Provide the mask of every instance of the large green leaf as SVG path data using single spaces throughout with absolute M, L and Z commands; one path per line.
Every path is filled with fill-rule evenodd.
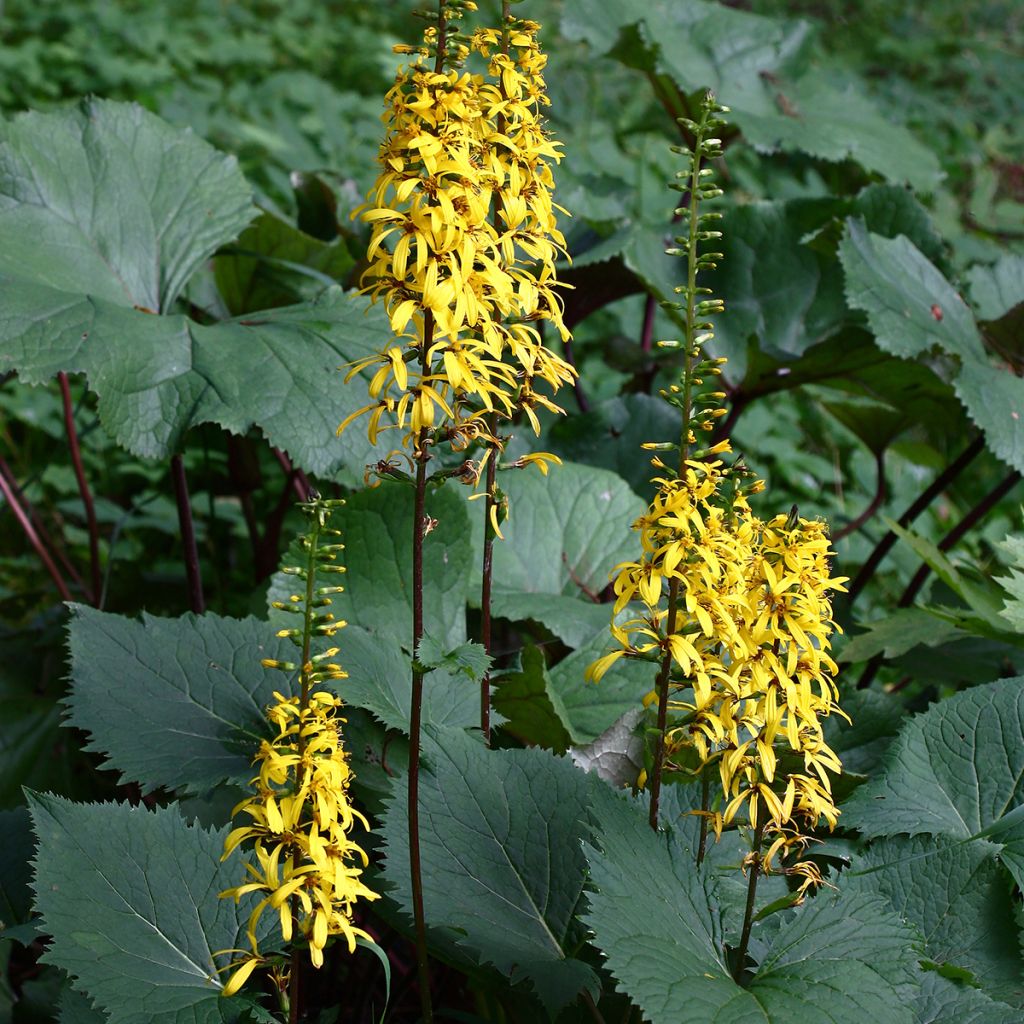
M 501 528 L 506 539 L 494 545 L 494 590 L 518 593 L 565 595 L 593 602 L 588 596 L 603 591 L 614 564 L 634 554 L 636 545 L 628 526 L 643 512 L 643 503 L 618 475 L 594 467 L 568 463 L 553 469 L 546 478 L 533 471 L 503 472 L 498 482 L 510 501 L 510 518 Z
M 245 946 L 245 924 L 252 898 L 236 903 L 218 898 L 219 891 L 238 883 L 239 860 L 220 863 L 223 835 L 187 825 L 175 809 L 148 810 L 116 804 L 75 804 L 50 795 L 32 795 L 30 807 L 39 844 L 36 862 L 36 904 L 53 939 L 43 959 L 65 970 L 114 1023 L 133 1024 L 141 1020 L 179 1024 L 215 1024 L 236 1018 L 240 1004 L 222 999 L 218 971 L 228 960 L 214 953 Z
M 146 788 L 167 787 L 203 791 L 226 779 L 239 782 L 249 779 L 253 754 L 267 731 L 264 710 L 284 683 L 280 672 L 261 667 L 261 658 L 288 658 L 295 652 L 290 642 L 276 638 L 266 623 L 253 618 L 238 620 L 210 615 L 163 619 L 144 614 L 141 621 L 74 605 L 70 629 L 73 689 L 69 701 L 70 723 L 90 733 L 89 750 L 102 752 L 126 780 L 137 781 Z
M 911 357 L 923 354 L 937 346 L 964 359 L 979 359 L 984 353 L 971 310 L 937 268 L 905 236 L 889 239 L 869 232 L 859 220 L 850 218 L 839 251 L 846 279 L 846 293 L 850 305 L 865 312 L 880 348 L 900 357 Z
M 89 99 L 77 107 L 46 113 L 30 112 L 0 127 L 0 231 L 4 237 L 0 275 L 20 278 L 70 294 L 87 294 L 105 302 L 157 312 L 167 311 L 195 269 L 220 245 L 236 237 L 255 215 L 251 194 L 234 157 L 224 156 L 190 132 L 178 130 L 136 105 Z
M 974 360 L 964 365 L 955 383 L 956 392 L 976 425 L 984 432 L 989 449 L 998 457 L 1018 471 L 1024 471 L 1024 381 L 1003 367 L 995 367 L 986 360 Z
M 412 636 L 412 548 L 413 488 L 390 480 L 377 488 L 364 490 L 352 495 L 332 519 L 332 525 L 342 531 L 347 572 L 342 579 L 346 590 L 335 597 L 333 609 L 340 618 L 359 625 L 373 635 L 391 638 L 408 649 Z M 450 482 L 427 491 L 426 514 L 436 522 L 424 540 L 425 628 L 432 635 L 454 647 L 466 640 L 465 615 L 470 567 L 476 564 L 472 552 L 465 489 Z
M 947 698 L 908 722 L 891 748 L 885 773 L 859 789 L 844 807 L 844 823 L 856 827 L 867 836 L 933 834 L 966 840 L 989 828 L 1024 802 L 1024 676 L 979 686 Z
M 69 987 L 62 992 L 58 1001 L 58 1024 L 105 1024 L 107 1018 L 105 1014 L 93 1007 L 88 997 Z
M 755 975 L 745 989 L 736 984 L 729 971 L 723 946 L 725 932 L 713 887 L 705 871 L 695 868 L 691 853 L 671 832 L 657 834 L 648 829 L 644 815 L 616 815 L 598 833 L 599 848 L 587 847 L 591 870 L 590 910 L 585 917 L 614 977 L 651 1024 L 788 1024 L 799 1020 L 824 1018 L 836 1024 L 861 1024 L 866 1019 L 886 1024 L 909 1024 L 914 1016 L 904 1000 L 915 959 L 916 937 L 876 898 L 853 895 L 815 898 L 779 926 L 763 933 L 767 945 Z M 754 939 L 758 939 L 765 925 L 755 924 Z
M 806 55 L 809 24 L 765 17 L 703 0 L 629 0 L 611 5 L 598 0 L 570 0 L 563 7 L 563 30 L 570 39 L 586 39 L 598 52 L 606 53 L 628 37 L 628 43 L 615 51 L 629 62 L 670 75 L 685 94 L 710 87 L 731 110 L 730 117 L 753 145 L 764 151 L 800 151 L 828 161 L 852 160 L 895 181 L 907 181 L 924 190 L 936 185 L 941 171 L 933 153 L 879 110 L 853 76 L 809 66 Z M 637 54 L 635 38 L 622 31 L 636 25 L 645 53 Z
M 580 846 L 588 804 L 588 787 L 602 784 L 576 769 L 570 761 L 541 750 L 490 750 L 464 732 L 431 730 L 420 778 L 420 836 L 426 921 L 431 928 L 455 929 L 460 946 L 517 980 L 528 979 L 551 1012 L 575 998 L 582 988 L 596 989 L 596 979 L 591 969 L 569 953 L 574 927 L 574 912 L 581 897 L 587 866 Z M 384 875 L 402 909 L 411 914 L 406 806 L 407 790 L 404 779 L 396 785 L 394 797 L 383 819 L 387 851 Z
M 928 960 L 968 970 L 989 994 L 1018 1003 L 1024 997 L 1018 941 L 1018 931 L 1007 878 L 994 858 L 1000 847 L 983 840 L 967 843 L 942 838 L 902 836 L 876 840 L 863 857 L 857 859 L 846 885 L 851 891 L 880 896 L 903 918 L 917 927 L 925 939 L 924 953 Z
M 917 1024 L 1019 1024 L 1021 1009 L 992 1000 L 982 992 L 966 985 L 959 985 L 935 972 L 929 972 L 922 981 L 921 994 L 916 1002 Z
M 564 754 L 571 741 L 568 716 L 557 693 L 552 687 L 542 650 L 533 645 L 527 645 L 522 651 L 522 663 L 518 670 L 500 675 L 494 679 L 495 687 L 492 697 L 493 705 L 507 718 L 506 729 L 525 744 L 541 746 Z
M 380 458 L 385 446 L 376 455 L 358 425 L 339 438 L 334 435 L 342 419 L 367 401 L 362 382 L 345 383 L 339 367 L 380 348 L 390 332 L 378 308 L 370 314 L 366 300 L 331 288 L 316 302 L 206 326 L 181 315 L 154 316 L 84 294 L 64 292 L 11 273 L 0 275 L 0 368 L 16 369 L 25 383 L 42 384 L 59 371 L 86 374 L 90 388 L 98 394 L 100 420 L 119 443 L 140 457 L 165 457 L 179 446 L 188 428 L 209 421 L 239 435 L 258 425 L 270 442 L 288 451 L 302 468 L 326 474 L 345 466 L 350 483 L 361 479 L 364 465 Z

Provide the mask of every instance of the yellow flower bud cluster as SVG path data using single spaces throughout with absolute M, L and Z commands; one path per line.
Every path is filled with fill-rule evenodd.
M 716 769 L 721 786 L 717 809 L 708 812 L 717 835 L 744 809 L 750 826 L 761 825 L 770 844 L 764 865 L 783 847 L 803 844 L 802 834 L 823 820 L 833 828 L 839 813 L 832 798 L 830 774 L 841 771 L 841 763 L 824 739 L 821 720 L 840 711 L 833 677 L 838 668 L 828 652 L 833 629 L 830 592 L 843 589 L 843 579 L 830 576 L 828 532 L 825 523 L 781 514 L 766 522 L 753 515 L 745 495 L 761 486 L 738 487 L 734 472 L 719 462 L 687 461 L 682 478 L 657 478 L 659 489 L 647 512 L 633 524 L 641 536 L 643 551 L 640 560 L 621 564 L 612 572 L 617 614 L 636 601 L 643 614 L 611 627 L 617 648 L 590 666 L 589 675 L 596 682 L 622 657 L 670 658 L 670 707 L 678 719 L 666 736 L 666 766 L 696 772 Z
M 375 900 L 379 897 L 359 880 L 368 858 L 360 846 L 348 836 L 356 821 L 368 829 L 368 822 L 347 800 L 351 773 L 341 739 L 337 711 L 343 703 L 335 695 L 322 691 L 311 694 L 308 707 L 301 709 L 299 699 L 275 693 L 276 702 L 266 715 L 278 732 L 272 740 L 263 742 L 256 759 L 260 769 L 251 782 L 257 793 L 241 802 L 232 813 L 249 815 L 252 824 L 234 829 L 225 840 L 224 858 L 246 840 L 254 840 L 253 859 L 246 865 L 251 881 L 220 894 L 237 900 L 251 892 L 265 893 L 250 915 L 247 934 L 253 953 L 242 962 L 224 989 L 225 996 L 237 990 L 260 961 L 256 932 L 259 919 L 268 907 L 278 913 L 282 938 L 290 942 L 296 929 L 307 940 L 312 965 L 322 967 L 324 948 L 329 936 L 342 934 L 353 952 L 357 936 L 371 937 L 352 923 L 352 906 L 357 899 Z
M 505 37 L 500 29 L 478 29 L 455 53 L 485 62 L 486 73 L 471 73 L 442 58 L 429 63 L 438 46 L 438 28 L 431 26 L 409 65 L 401 67 L 387 96 L 386 135 L 379 158 L 382 171 L 360 216 L 372 226 L 364 288 L 386 308 L 396 339 L 381 352 L 351 365 L 349 376 L 376 366 L 369 385 L 370 402 L 340 424 L 339 433 L 360 416 L 369 413 L 368 435 L 373 444 L 382 429 L 400 428 L 417 451 L 422 449 L 424 431 L 446 429 L 446 436 L 464 444 L 479 437 L 494 444 L 483 418 L 493 413 L 507 418 L 520 409 L 539 433 L 536 406 L 561 411 L 535 388 L 542 381 L 554 392 L 575 378 L 573 367 L 544 347 L 537 324 L 547 321 L 567 340 L 554 265 L 565 246 L 556 222 L 551 162 L 561 159 L 558 144 L 550 139 L 539 111 L 548 102 L 542 74 L 546 58 L 538 48 L 536 22 L 512 20 L 506 31 L 509 52 L 490 53 Z
M 351 953 L 358 937 L 372 938 L 352 923 L 354 901 L 379 898 L 359 880 L 369 859 L 350 834 L 357 823 L 368 830 L 368 822 L 351 804 L 348 793 L 352 775 L 342 736 L 341 699 L 319 686 L 348 676 L 333 660 L 339 652 L 336 646 L 312 655 L 311 646 L 313 636 L 332 636 L 346 624 L 325 610 L 342 586 L 317 586 L 317 575 L 345 572 L 337 562 L 342 543 L 320 544 L 321 535 L 339 535 L 327 526 L 332 509 L 343 501 L 316 498 L 302 505 L 312 529 L 300 539 L 308 556 L 306 565 L 285 567 L 285 574 L 305 581 L 305 591 L 273 605 L 280 611 L 303 616 L 301 628 L 279 630 L 278 636 L 289 638 L 301 650 L 302 664 L 264 658 L 262 666 L 298 675 L 302 693 L 292 696 L 276 692 L 266 715 L 273 737 L 262 742 L 253 762 L 259 767 L 250 784 L 254 792 L 233 808 L 232 815 L 246 814 L 250 822 L 232 830 L 226 837 L 222 861 L 243 843 L 252 843 L 246 869 L 249 881 L 219 894 L 237 901 L 251 892 L 263 894 L 249 916 L 247 933 L 250 949 L 228 967 L 234 970 L 222 992 L 227 997 L 237 992 L 258 965 L 270 965 L 280 985 L 286 977 L 274 960 L 260 953 L 257 935 L 259 921 L 268 908 L 278 913 L 281 935 L 286 943 L 300 935 L 307 943 L 312 966 L 320 968 L 329 936 L 343 935 Z

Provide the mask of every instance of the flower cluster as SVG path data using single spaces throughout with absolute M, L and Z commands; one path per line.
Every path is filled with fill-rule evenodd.
M 745 807 L 748 822 L 775 837 L 765 861 L 823 819 L 834 827 L 838 813 L 832 798 L 829 772 L 840 772 L 840 761 L 824 740 L 821 719 L 839 710 L 833 677 L 837 667 L 828 653 L 832 629 L 830 591 L 841 590 L 844 580 L 831 577 L 826 524 L 783 514 L 764 523 L 752 513 L 745 495 L 760 486 L 736 487 L 731 472 L 720 463 L 689 461 L 682 479 L 663 478 L 647 513 L 633 525 L 641 534 L 643 553 L 639 561 L 623 563 L 613 571 L 617 613 L 635 600 L 643 614 L 611 628 L 619 647 L 592 665 L 591 678 L 598 680 L 622 656 L 666 655 L 671 661 L 669 706 L 681 719 L 667 734 L 666 765 L 699 772 L 716 767 L 723 797 L 721 808 L 709 813 L 717 834 Z
M 612 572 L 616 619 L 630 606 L 640 605 L 640 614 L 610 627 L 617 647 L 589 667 L 588 678 L 598 681 L 622 657 L 644 658 L 660 664 L 655 691 L 648 698 L 659 705 L 659 738 L 652 782 L 652 824 L 656 824 L 658 791 L 665 768 L 702 776 L 717 771 L 722 790 L 714 802 L 707 790 L 701 813 L 719 835 L 742 812 L 754 832 L 752 863 L 767 871 L 780 851 L 802 851 L 807 833 L 824 820 L 831 829 L 838 819 L 829 774 L 841 771 L 841 762 L 825 741 L 821 720 L 839 710 L 829 638 L 834 628 L 830 596 L 845 580 L 831 577 L 827 525 L 789 514 L 762 521 L 753 512 L 747 499 L 764 488 L 737 459 L 731 466 L 716 458 L 732 451 L 728 439 L 699 449 L 697 439 L 725 415 L 723 391 L 703 391 L 705 376 L 719 376 L 724 360 L 704 358 L 703 348 L 714 335 L 708 316 L 722 311 L 724 305 L 695 284 L 700 270 L 713 267 L 722 254 L 699 252 L 699 244 L 722 236 L 707 226 L 720 214 L 698 212 L 701 201 L 721 195 L 702 162 L 721 156 L 719 140 L 708 136 L 725 123 L 715 115 L 725 109 L 706 97 L 699 122 L 682 120 L 696 141 L 678 188 L 690 194 L 688 204 L 675 212 L 689 221 L 689 232 L 675 240 L 689 263 L 687 284 L 677 289 L 686 302 L 669 305 L 685 319 L 686 341 L 660 343 L 666 350 L 682 349 L 684 361 L 680 382 L 661 393 L 683 415 L 680 443 L 649 443 L 645 449 L 679 453 L 678 469 L 655 458 L 657 492 L 647 511 L 633 524 L 641 539 L 640 559 L 618 565 Z M 801 890 L 822 880 L 813 863 L 794 863 L 783 870 L 803 877 Z
M 264 659 L 263 666 L 299 674 L 301 693 L 295 697 L 276 692 L 266 715 L 275 735 L 262 742 L 254 760 L 259 769 L 251 781 L 254 792 L 234 808 L 232 815 L 247 814 L 250 822 L 231 831 L 225 841 L 223 860 L 244 842 L 252 841 L 252 856 L 245 866 L 250 880 L 219 895 L 238 901 L 249 893 L 263 894 L 249 917 L 247 935 L 252 950 L 231 966 L 235 968 L 222 993 L 227 996 L 239 990 L 256 966 L 267 962 L 259 950 L 257 932 L 260 919 L 268 908 L 277 912 L 283 941 L 291 941 L 297 932 L 307 943 L 313 967 L 322 967 L 328 937 L 342 935 L 353 952 L 357 937 L 371 938 L 351 921 L 355 900 L 379 898 L 359 880 L 368 857 L 349 834 L 357 823 L 368 829 L 368 821 L 351 805 L 348 794 L 351 772 L 341 735 L 340 698 L 317 686 L 347 675 L 332 659 L 339 653 L 337 647 L 311 655 L 312 635 L 331 636 L 346 624 L 324 610 L 340 587 L 316 587 L 316 574 L 344 571 L 335 561 L 342 544 L 318 545 L 320 533 L 338 533 L 325 527 L 333 502 L 315 500 L 303 506 L 314 526 L 302 541 L 310 557 L 305 567 L 289 567 L 287 573 L 307 581 L 306 592 L 274 605 L 280 610 L 303 615 L 303 628 L 281 630 L 279 636 L 290 638 L 302 650 L 303 664 Z
M 428 26 L 421 48 L 399 47 L 415 56 L 399 73 L 387 96 L 386 135 L 379 156 L 382 171 L 360 216 L 372 225 L 364 289 L 385 306 L 396 338 L 384 351 L 353 364 L 349 376 L 376 366 L 369 384 L 371 402 L 341 423 L 339 434 L 357 417 L 370 413 L 368 435 L 374 444 L 380 430 L 397 426 L 420 452 L 428 430 L 440 433 L 459 451 L 478 438 L 495 445 L 489 418 L 523 412 L 539 432 L 536 406 L 561 411 L 535 388 L 542 381 L 553 391 L 574 378 L 574 368 L 544 347 L 538 325 L 547 320 L 566 340 L 554 264 L 565 243 L 556 225 L 551 162 L 560 159 L 558 144 L 549 138 L 539 111 L 547 102 L 542 74 L 546 59 L 536 41 L 537 23 L 512 19 L 504 30 L 481 29 L 466 37 L 454 32 L 450 20 L 476 4 L 452 5 L 438 26 Z M 486 74 L 471 74 L 460 66 L 471 55 L 486 62 Z

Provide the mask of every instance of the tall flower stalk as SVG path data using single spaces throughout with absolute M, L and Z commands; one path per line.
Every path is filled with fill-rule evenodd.
M 299 694 L 275 693 L 275 702 L 266 713 L 275 735 L 262 743 L 254 761 L 260 768 L 250 783 L 255 791 L 235 808 L 232 815 L 247 814 L 250 822 L 234 829 L 225 840 L 224 859 L 244 843 L 252 842 L 252 855 L 245 865 L 249 881 L 220 894 L 235 901 L 252 892 L 262 896 L 249 918 L 247 934 L 251 949 L 237 962 L 223 992 L 227 996 L 236 993 L 258 965 L 269 965 L 292 1021 L 299 1020 L 299 948 L 294 945 L 289 967 L 259 953 L 258 925 L 265 910 L 277 911 L 282 938 L 287 942 L 304 939 L 313 967 L 322 967 L 328 937 L 342 935 L 352 952 L 359 937 L 372 938 L 352 922 L 354 902 L 379 898 L 359 880 L 368 856 L 349 834 L 357 823 L 368 829 L 368 823 L 347 799 L 351 773 L 342 738 L 341 700 L 324 686 L 348 675 L 333 659 L 340 652 L 336 646 L 314 655 L 313 637 L 333 637 L 345 624 L 327 610 L 340 586 L 319 586 L 317 578 L 345 572 L 338 560 L 343 544 L 322 542 L 323 536 L 340 536 L 327 525 L 333 509 L 343 502 L 314 499 L 301 505 L 310 527 L 300 540 L 307 554 L 305 565 L 284 567 L 284 572 L 305 584 L 285 602 L 274 602 L 279 610 L 301 617 L 301 626 L 282 629 L 277 635 L 290 639 L 300 652 L 299 663 L 265 659 L 262 665 L 298 677 Z
M 381 172 L 359 215 L 372 226 L 363 290 L 385 306 L 394 335 L 383 351 L 352 364 L 348 377 L 372 369 L 367 403 L 340 424 L 339 434 L 364 415 L 371 444 L 386 430 L 400 430 L 402 450 L 414 468 L 412 682 L 408 803 L 411 881 L 423 1017 L 431 1019 L 418 829 L 418 789 L 423 669 L 417 654 L 424 634 L 423 545 L 431 524 L 425 513 L 427 480 L 451 476 L 475 487 L 484 478 L 486 533 L 482 588 L 484 646 L 490 647 L 490 590 L 493 544 L 508 506 L 495 481 L 498 462 L 508 438 L 500 430 L 520 414 L 539 433 L 538 407 L 561 412 L 548 395 L 575 378 L 573 367 L 544 347 L 539 327 L 546 320 L 567 340 L 554 267 L 565 242 L 555 223 L 551 162 L 560 159 L 558 147 L 548 136 L 539 112 L 546 103 L 537 23 L 511 17 L 504 4 L 502 27 L 462 33 L 458 26 L 465 13 L 477 10 L 472 0 L 440 0 L 420 45 L 394 48 L 412 59 L 398 70 L 384 116 L 386 135 L 379 154 Z M 458 467 L 428 473 L 428 464 L 446 448 L 463 456 L 471 449 L 483 450 L 479 460 L 466 456 Z M 534 452 L 512 463 L 516 468 L 535 463 L 544 473 L 555 456 Z M 481 728 L 489 735 L 489 679 L 481 687 Z M 483 62 L 484 74 L 465 71 L 467 59 Z
M 722 361 L 705 358 L 704 347 L 714 336 L 710 317 L 724 308 L 697 279 L 722 256 L 701 248 L 722 238 L 712 225 L 721 215 L 701 207 L 721 193 L 706 162 L 720 155 L 721 108 L 708 94 L 698 120 L 682 122 L 695 141 L 677 187 L 689 197 L 677 213 L 688 226 L 670 253 L 686 258 L 687 282 L 677 289 L 685 327 L 684 340 L 659 343 L 662 348 L 683 350 L 680 380 L 660 393 L 682 416 L 680 441 L 645 443 L 654 456 L 656 496 L 633 528 L 641 535 L 641 557 L 613 570 L 615 648 L 592 665 L 588 675 L 596 682 L 623 657 L 654 660 L 659 668 L 648 702 L 657 706 L 657 724 L 649 777 L 651 828 L 658 829 L 661 790 L 667 771 L 699 777 L 702 792 L 701 823 L 696 859 L 702 863 L 709 827 L 719 837 L 724 829 L 744 825 L 750 838 L 748 907 L 736 958 L 737 979 L 742 979 L 759 875 L 779 869 L 800 879 L 799 894 L 822 881 L 815 865 L 799 858 L 821 820 L 831 829 L 839 816 L 831 793 L 831 775 L 842 770 L 839 759 L 825 742 L 821 720 L 839 710 L 833 676 L 838 669 L 828 653 L 833 628 L 830 594 L 846 581 L 831 576 L 827 524 L 798 517 L 797 510 L 762 521 L 752 511 L 748 498 L 764 489 L 739 460 L 723 461 L 732 451 L 729 440 L 700 444 L 725 413 L 723 392 L 705 390 L 704 381 L 720 374 Z M 638 609 L 634 617 L 618 622 L 625 609 Z M 669 464 L 661 459 L 664 452 L 678 457 Z

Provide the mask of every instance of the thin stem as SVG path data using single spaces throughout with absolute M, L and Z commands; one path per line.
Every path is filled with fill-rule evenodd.
M 1014 471 L 1009 474 L 975 505 L 942 539 L 937 546 L 939 551 L 944 553 L 950 550 L 975 526 L 1014 488 L 1021 478 L 1020 472 Z M 901 596 L 897 604 L 897 608 L 910 608 L 931 572 L 931 567 L 924 563 L 915 574 Z M 877 654 L 867 664 L 857 684 L 857 689 L 865 689 L 871 684 L 884 660 L 883 654 Z
M 502 445 L 497 439 L 497 416 L 493 412 L 488 418 L 489 432 L 493 439 L 489 445 L 485 484 L 484 525 L 484 541 L 481 571 L 481 640 L 486 654 L 490 657 L 492 644 L 492 613 L 491 606 L 493 571 L 493 553 L 494 535 L 491 524 L 496 504 L 495 494 L 497 462 Z M 485 745 L 490 746 L 491 734 L 490 711 L 490 671 L 483 674 L 480 685 L 480 723 Z M 501 12 L 501 52 L 507 56 L 509 52 L 510 34 L 509 28 L 510 0 L 503 0 Z M 496 233 L 501 231 L 501 210 L 493 192 L 491 202 L 491 212 L 492 224 Z M 506 127 L 505 115 L 500 113 L 497 120 L 498 133 L 504 135 Z M 500 82 L 501 98 L 506 99 L 504 83 Z
M 701 812 L 698 848 L 696 855 L 696 866 L 701 866 L 705 857 L 708 831 L 708 816 L 710 800 L 710 782 L 706 764 L 701 772 Z
M 421 429 L 415 438 L 416 473 L 412 539 L 413 573 L 413 630 L 412 645 L 413 655 L 408 774 L 408 810 L 410 869 L 421 1009 L 424 1024 L 431 1024 L 433 1018 L 423 896 L 420 846 L 418 790 L 421 741 L 421 717 L 424 673 L 418 655 L 424 629 L 423 600 L 423 553 L 427 464 L 429 460 L 424 433 Z M 433 314 L 428 310 L 425 315 L 423 344 L 421 351 L 421 372 L 425 379 L 429 374 L 428 354 L 432 344 L 434 329 Z M 439 54 L 443 52 L 444 34 L 443 0 L 442 0 L 438 40 Z
M 584 989 L 582 995 L 583 1001 L 595 1023 L 596 1024 L 606 1024 L 604 1017 L 600 1012 L 593 998 L 588 990 Z
M 884 461 L 884 449 L 875 453 L 876 463 L 876 488 L 874 496 L 864 510 L 855 518 L 834 534 L 833 541 L 838 541 L 855 532 L 874 516 L 885 500 L 886 494 L 886 483 Z
M 287 453 L 274 446 L 272 450 L 276 459 L 288 478 L 299 500 L 303 502 L 308 501 L 310 497 L 311 487 L 307 478 L 302 470 L 295 468 Z
M 690 452 L 693 388 L 693 359 L 696 317 L 696 287 L 698 252 L 697 240 L 698 230 L 697 197 L 699 193 L 702 137 L 707 113 L 705 113 L 693 150 L 688 207 L 688 239 L 685 338 L 685 358 L 683 374 L 682 428 L 680 441 L 679 476 L 684 477 Z M 652 829 L 658 831 L 658 817 L 665 755 L 670 672 L 672 660 L 671 650 L 666 645 L 655 687 L 658 697 L 657 739 L 652 767 L 649 822 Z M 678 613 L 679 579 L 672 579 L 669 588 L 668 608 L 665 637 L 671 637 L 675 632 Z
M 980 434 L 933 482 L 907 509 L 898 520 L 899 525 L 906 528 L 926 509 L 937 496 L 946 490 L 949 486 L 984 449 L 984 438 Z M 889 530 L 875 547 L 848 588 L 847 605 L 851 605 L 870 579 L 874 576 L 880 564 L 898 540 L 897 534 Z
M 653 334 L 657 301 L 653 295 L 648 294 L 645 301 L 640 343 L 641 351 L 646 354 L 651 352 L 653 347 Z
M 99 548 L 99 532 L 92 495 L 84 471 L 78 435 L 74 420 L 74 412 L 68 377 L 62 370 L 58 375 L 62 396 L 65 426 L 72 462 L 84 509 L 88 528 L 90 555 L 91 603 L 97 605 L 101 593 L 102 583 Z
M 760 873 L 761 857 L 760 849 L 764 828 L 763 824 L 759 824 L 755 831 L 752 859 L 750 869 L 744 919 L 741 935 L 734 966 L 734 979 L 740 984 L 743 975 L 753 920 L 756 895 L 757 884 Z
M 481 640 L 486 654 L 490 656 L 492 648 L 492 622 L 491 601 L 492 591 L 494 534 L 491 524 L 492 509 L 495 505 L 494 497 L 498 451 L 492 446 L 486 469 L 486 488 L 481 590 Z M 486 745 L 490 745 L 490 672 L 486 671 L 481 681 L 480 702 L 481 727 Z M 491 416 L 491 427 L 492 433 L 496 428 L 496 417 Z
M 206 610 L 193 520 L 186 475 L 181 454 L 174 454 L 171 459 L 171 470 L 184 552 L 184 558 L 191 610 L 196 614 L 201 614 Z
M 44 567 L 54 582 L 63 601 L 71 601 L 72 597 L 64 580 L 38 535 L 28 516 L 19 502 L 12 486 L 13 481 L 9 480 L 5 472 L 0 471 L 0 490 L 19 523 L 27 538 L 39 557 Z

